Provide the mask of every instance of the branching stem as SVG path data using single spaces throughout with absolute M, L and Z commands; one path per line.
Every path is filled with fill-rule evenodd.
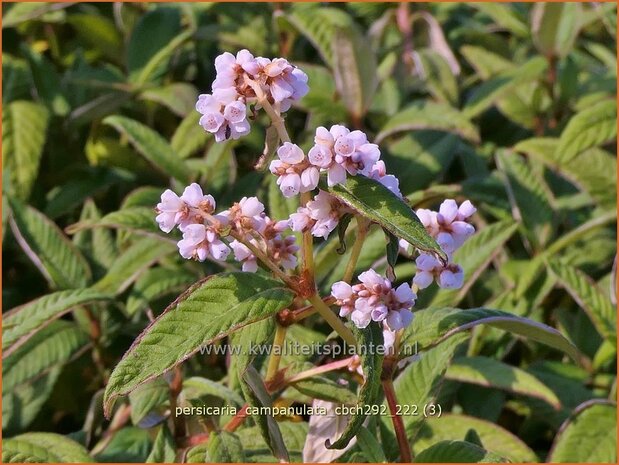
M 361 251 L 369 229 L 369 221 L 361 216 L 357 215 L 355 216 L 357 223 L 357 234 L 344 275 L 343 280 L 347 283 L 351 282 Z

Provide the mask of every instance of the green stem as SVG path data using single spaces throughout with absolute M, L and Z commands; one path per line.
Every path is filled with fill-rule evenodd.
M 352 280 L 356 265 L 369 229 L 369 221 L 358 215 L 356 215 L 357 227 L 357 234 L 344 275 L 343 279 L 347 284 Z
M 276 328 L 276 331 L 267 369 L 267 371 L 265 379 L 267 382 L 272 380 L 277 373 L 281 359 L 286 335 L 287 328 L 278 324 Z
M 354 336 L 348 327 L 346 327 L 336 314 L 329 308 L 317 294 L 314 294 L 307 299 L 312 303 L 314 307 L 334 330 L 337 332 L 348 345 L 356 347 L 357 343 Z

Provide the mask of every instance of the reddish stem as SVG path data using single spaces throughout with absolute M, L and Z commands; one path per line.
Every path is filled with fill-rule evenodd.
M 391 378 L 382 380 L 382 383 L 386 399 L 390 410 L 396 436 L 400 452 L 401 460 L 402 463 L 412 463 L 412 454 L 401 415 L 398 416 L 397 399 Z

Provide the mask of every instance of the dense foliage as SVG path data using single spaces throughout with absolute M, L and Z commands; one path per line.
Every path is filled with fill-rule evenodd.
M 4 3 L 3 8 L 3 186 L 2 207 L 3 275 L 3 462 L 233 462 L 246 461 L 373 462 L 406 460 L 409 447 L 417 462 L 616 462 L 616 126 L 616 5 L 612 3 L 467 4 L 445 3 L 254 4 Z M 284 114 L 290 139 L 308 153 L 318 127 L 339 124 L 363 131 L 379 148 L 388 172 L 397 176 L 403 201 L 373 179 L 357 175 L 341 185 L 319 185 L 351 209 L 326 240 L 315 238 L 310 280 L 305 256 L 299 278 L 264 268 L 244 273 L 232 256 L 225 262 L 186 260 L 178 254 L 179 231 L 163 234 L 154 219 L 165 188 L 179 193 L 194 181 L 217 200 L 217 210 L 230 208 L 243 197 L 259 197 L 273 220 L 287 219 L 300 206 L 267 168 L 283 138 L 265 111 L 251 107 L 249 135 L 219 142 L 199 125 L 198 95 L 211 92 L 217 55 L 243 49 L 264 57 L 284 57 L 308 75 L 309 91 Z M 372 268 L 404 289 L 425 269 L 397 246 L 400 238 L 440 261 L 447 257 L 413 213 L 421 209 L 437 209 L 445 198 L 468 199 L 478 208 L 471 220 L 477 232 L 452 255 L 465 272 L 461 288 L 448 290 L 434 284 L 418 292 L 413 321 L 397 334 L 395 353 L 348 358 L 334 351 L 349 337 L 361 347 L 386 343 L 378 321 L 350 324 L 328 308 L 333 284 Z M 287 342 L 331 347 L 331 353 L 286 353 L 281 357 L 209 350 L 216 347 L 284 346 Z M 327 409 L 325 415 L 282 409 L 303 406 Z M 334 407 L 362 407 L 363 412 L 336 416 Z M 283 407 L 275 418 L 250 409 Z M 294 233 L 306 251 L 309 234 Z

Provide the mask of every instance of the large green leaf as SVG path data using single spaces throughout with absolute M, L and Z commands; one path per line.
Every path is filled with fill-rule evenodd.
M 377 324 L 373 323 L 362 329 L 354 329 L 356 339 L 361 347 L 367 349 L 361 351 L 361 366 L 363 371 L 364 381 L 359 391 L 357 403 L 359 407 L 351 417 L 340 437 L 333 441 L 328 439 L 324 445 L 329 449 L 342 449 L 346 448 L 366 419 L 367 408 L 372 406 L 377 402 L 380 389 L 382 366 L 384 355 L 375 349 L 383 345 L 383 341 L 382 328 Z
M 561 427 L 556 436 L 547 461 L 555 463 L 617 463 L 617 409 L 616 404 L 602 401 L 589 401 L 577 407 L 573 414 Z
M 517 463 L 535 463 L 539 460 L 535 453 L 519 438 L 496 424 L 470 416 L 444 413 L 440 417 L 434 416 L 427 419 L 413 443 L 413 450 L 417 454 L 437 443 L 447 440 L 463 441 L 471 430 L 475 432 L 481 443 L 482 447 L 486 450 Z
M 3 188 L 15 197 L 25 200 L 29 197 L 33 184 L 37 177 L 43 148 L 45 141 L 49 115 L 45 107 L 37 103 L 26 101 L 14 101 L 4 107 L 2 118 L 2 148 L 3 170 L 8 174 L 10 184 Z
M 65 229 L 69 234 L 73 234 L 87 228 L 96 228 L 101 227 L 117 229 L 124 229 L 138 233 L 156 235 L 159 229 L 155 220 L 155 216 L 152 208 L 142 207 L 138 206 L 126 208 L 111 212 L 101 218 L 88 220 L 83 220 L 68 227 Z
M 146 461 L 148 463 L 176 463 L 176 445 L 174 437 L 167 424 L 164 421 L 156 437 L 151 451 Z
M 243 327 L 266 318 L 292 303 L 293 293 L 279 282 L 259 275 L 235 272 L 216 275 L 198 283 L 189 289 L 174 302 L 139 336 L 112 373 L 105 394 L 105 411 L 109 414 L 111 405 L 116 397 L 127 394 L 143 383 L 164 373 L 188 358 L 202 347 L 215 341 Z
M 579 360 L 579 354 L 574 345 L 555 329 L 543 324 L 499 310 L 480 308 L 465 310 L 450 308 L 430 308 L 416 312 L 412 324 L 404 330 L 402 337 L 402 346 L 411 345 L 420 351 L 428 349 L 456 334 L 482 324 L 502 329 L 511 333 L 540 342 L 567 353 L 575 360 Z
M 208 450 L 207 448 L 209 462 L 214 463 L 241 463 L 246 461 L 241 441 L 236 434 L 223 431 L 209 435 Z
M 426 101 L 416 101 L 406 108 L 389 118 L 375 138 L 377 144 L 388 136 L 400 132 L 419 130 L 433 130 L 449 132 L 456 134 L 463 138 L 472 142 L 479 142 L 479 134 L 477 129 L 466 116 L 456 109 L 448 105 Z
M 363 215 L 398 237 L 407 241 L 418 249 L 445 257 L 444 253 L 432 237 L 428 234 L 412 209 L 402 200 L 377 181 L 363 176 L 348 177 L 344 185 L 337 185 L 327 189 L 330 193 Z
M 185 289 L 196 280 L 195 274 L 181 269 L 172 269 L 157 267 L 146 271 L 136 282 L 132 288 L 127 299 L 126 310 L 127 314 L 133 315 L 148 308 L 152 301 L 175 291 L 180 291 Z
M 173 150 L 165 139 L 156 132 L 145 125 L 135 120 L 119 115 L 114 115 L 106 117 L 103 122 L 113 127 L 127 138 L 134 146 L 138 152 L 165 174 L 169 175 L 186 184 L 189 184 L 190 172 L 183 160 L 176 156 Z
M 25 433 L 3 441 L 2 458 L 2 463 L 51 463 L 55 462 L 92 463 L 93 459 L 89 456 L 88 452 L 82 445 L 62 435 L 53 433 Z
M 564 162 L 568 162 L 587 149 L 601 145 L 610 142 L 616 138 L 617 134 L 617 105 L 615 99 L 611 100 L 605 100 L 581 111 L 572 117 L 562 133 L 557 151 L 557 157 Z
M 197 111 L 188 114 L 180 123 L 177 127 L 171 139 L 170 144 L 173 150 L 179 157 L 184 159 L 189 157 L 202 148 L 206 147 L 209 137 L 209 133 L 202 128 L 198 123 L 201 116 Z
M 549 57 L 562 57 L 567 55 L 572 47 L 580 29 L 580 22 L 582 15 L 582 6 L 576 2 L 541 2 L 534 5 L 531 12 L 531 20 L 533 41 L 540 52 Z
M 192 84 L 184 83 L 173 83 L 164 86 L 145 90 L 140 96 L 142 99 L 158 103 L 164 106 L 177 115 L 183 117 L 189 114 L 198 114 L 194 108 L 198 95 L 196 89 Z M 199 128 L 202 128 L 197 124 L 195 125 Z
M 466 339 L 463 335 L 459 335 L 442 344 L 429 350 L 418 359 L 411 362 L 397 377 L 394 382 L 397 404 L 402 406 L 402 417 L 408 437 L 415 437 L 426 417 L 426 406 L 434 403 L 438 395 L 443 380 L 443 376 L 450 363 L 458 345 Z M 387 417 L 382 421 L 391 423 L 391 419 Z
M 529 33 L 527 25 L 518 15 L 516 9 L 507 4 L 497 3 L 489 3 L 476 2 L 469 4 L 473 7 L 488 15 L 497 25 L 519 37 L 527 37 Z
M 60 76 L 51 62 L 43 55 L 23 43 L 21 49 L 29 63 L 32 77 L 38 95 L 46 104 L 51 111 L 56 115 L 63 117 L 70 111 L 70 106 L 63 90 Z
M 560 401 L 551 389 L 547 387 L 534 376 L 518 368 L 488 357 L 476 356 L 455 359 L 445 375 L 447 379 L 489 387 L 499 388 L 514 393 L 538 398 L 547 402 L 556 408 L 560 408 Z
M 24 383 L 34 379 L 54 366 L 67 362 L 77 351 L 85 346 L 88 341 L 88 335 L 74 323 L 66 321 L 54 321 L 37 333 L 24 344 L 3 360 L 2 366 L 3 378 L 3 390 L 9 391 Z
M 354 119 L 358 120 L 364 116 L 371 102 L 378 83 L 378 78 L 376 72 L 376 58 L 367 39 L 355 25 L 351 24 L 348 28 L 335 28 L 332 44 L 334 78 L 337 89 L 349 113 Z
M 463 441 L 452 441 L 448 440 L 438 442 L 424 450 L 415 457 L 415 461 L 419 463 L 499 463 L 508 462 L 508 460 L 494 453 L 489 452 L 474 444 Z
M 60 288 L 73 288 L 86 286 L 91 277 L 91 272 L 87 262 L 76 247 L 69 241 L 55 224 L 39 211 L 14 199 L 9 199 L 12 214 L 11 227 L 21 247 L 35 265 L 48 280 L 53 287 Z
M 36 331 L 53 320 L 58 318 L 78 306 L 98 301 L 110 299 L 109 295 L 93 289 L 79 289 L 75 290 L 68 290 L 51 293 L 11 310 L 3 315 L 3 331 L 2 335 L 3 357 L 7 356 L 28 340 Z
M 598 331 L 604 338 L 608 339 L 616 346 L 617 333 L 616 331 L 617 323 L 617 314 L 616 309 L 611 302 L 608 296 L 603 293 L 591 278 L 581 271 L 574 267 L 561 262 L 557 260 L 550 260 L 549 267 L 558 278 L 559 282 L 586 313 L 589 317 Z

